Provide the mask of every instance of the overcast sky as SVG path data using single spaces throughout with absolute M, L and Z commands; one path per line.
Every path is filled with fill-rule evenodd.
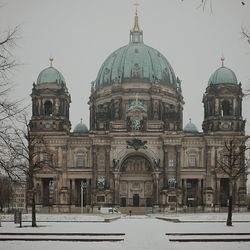
M 9 0 L 0 0 L 2 7 L 0 11 L 0 31 L 20 25 L 20 38 L 17 42 L 17 47 L 14 52 L 18 61 L 22 64 L 15 72 L 12 78 L 13 82 L 16 86 L 12 96 L 16 98 L 24 98 L 26 103 L 31 103 L 30 95 L 32 84 L 36 80 L 40 71 L 49 66 L 49 56 L 53 56 L 54 60 L 53 64 L 63 75 L 72 98 L 72 103 L 70 109 L 70 117 L 73 129 L 82 117 L 84 122 L 89 128 L 89 111 L 87 102 L 90 94 L 90 84 L 96 77 L 102 63 L 114 50 L 127 44 L 129 40 L 129 32 L 132 26 L 135 10 L 133 0 Z M 209 4 L 204 12 L 199 6 L 200 0 L 140 0 L 138 11 L 140 26 L 144 33 L 144 43 L 160 51 L 168 59 L 176 74 L 182 81 L 183 94 L 185 103 L 184 108 L 184 126 L 190 117 L 200 130 L 203 119 L 203 111 L 202 96 L 205 91 L 209 77 L 221 64 L 220 59 L 223 53 L 225 60 L 225 66 L 231 68 L 242 83 L 244 89 L 250 89 L 250 45 L 242 39 L 241 30 L 242 25 L 250 30 L 250 0 L 243 7 L 240 0 L 212 0 L 212 13 Z M 244 117 L 248 119 L 247 126 L 248 134 L 250 131 L 250 114 L 249 109 L 250 97 L 246 97 L 244 101 Z

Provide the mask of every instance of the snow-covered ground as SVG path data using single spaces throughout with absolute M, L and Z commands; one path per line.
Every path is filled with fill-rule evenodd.
M 49 241 L 34 242 L 28 241 L 0 241 L 0 250 L 57 250 L 62 250 L 66 249 L 75 250 L 79 249 L 94 250 L 118 250 L 122 249 L 129 250 L 139 250 L 143 249 L 158 250 L 178 250 L 183 249 L 187 250 L 191 249 L 208 250 L 225 249 L 230 250 L 241 249 L 245 250 L 250 248 L 250 242 L 191 242 L 193 243 L 170 242 L 169 239 L 184 238 L 184 236 L 167 236 L 166 233 L 206 233 L 210 232 L 229 233 L 250 233 L 250 213 L 233 213 L 233 227 L 227 227 L 224 222 L 226 218 L 226 214 L 222 213 L 196 214 L 171 214 L 158 215 L 154 214 L 148 217 L 144 216 L 124 216 L 119 219 L 109 223 L 103 223 L 104 219 L 109 215 L 80 215 L 72 214 L 48 215 L 38 215 L 38 228 L 30 228 L 30 222 L 23 222 L 24 227 L 20 228 L 12 222 L 6 222 L 11 219 L 7 217 L 2 218 L 2 227 L 0 227 L 0 232 L 13 232 L 22 233 L 27 232 L 50 233 L 68 232 L 79 233 L 91 233 L 95 232 L 104 233 L 125 233 L 125 236 L 120 236 L 117 238 L 124 238 L 124 241 L 118 242 L 71 242 Z M 177 223 L 156 219 L 157 216 L 168 218 L 176 218 L 184 222 Z M 185 238 L 206 238 L 199 236 L 185 236 Z M 220 236 L 226 238 L 239 238 L 242 236 Z M 205 236 L 208 238 L 219 237 L 217 236 Z M 30 214 L 25 218 L 29 221 Z

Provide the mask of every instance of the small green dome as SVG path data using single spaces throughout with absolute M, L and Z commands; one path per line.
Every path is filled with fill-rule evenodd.
M 226 66 L 221 66 L 223 67 L 218 68 L 211 76 L 209 79 L 208 84 L 237 84 L 237 79 L 235 74 L 231 69 L 224 67 Z
M 184 132 L 191 133 L 199 133 L 199 132 L 196 126 L 190 121 L 184 128 Z
M 37 84 L 48 83 L 56 83 L 61 84 L 61 83 L 65 84 L 65 80 L 63 76 L 57 69 L 52 66 L 51 66 L 47 68 L 46 68 L 40 72 L 40 73 L 37 79 Z
M 80 122 L 80 123 L 76 125 L 73 131 L 73 133 L 88 133 L 88 129 L 86 125 L 84 123 Z

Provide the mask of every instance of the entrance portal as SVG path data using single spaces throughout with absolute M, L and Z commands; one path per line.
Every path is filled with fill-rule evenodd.
M 86 188 L 81 188 L 81 182 L 87 183 L 85 182 L 87 181 L 80 179 L 76 179 L 75 182 L 75 190 L 76 188 L 75 194 L 76 192 L 75 201 L 75 205 L 76 207 L 80 207 L 81 205 L 81 201 L 84 207 L 85 205 L 86 207 Z
M 42 178 L 43 194 L 43 206 L 48 206 L 52 205 L 53 201 L 53 179 L 49 178 L 44 178 L 43 180 Z
M 127 158 L 123 163 L 121 167 L 120 184 L 120 205 L 123 206 L 143 207 L 148 206 L 152 204 L 153 198 L 153 179 L 151 163 L 144 157 L 140 155 L 134 155 Z
M 133 206 L 135 207 L 139 207 L 140 204 L 139 203 L 140 199 L 139 194 L 134 194 L 133 197 Z

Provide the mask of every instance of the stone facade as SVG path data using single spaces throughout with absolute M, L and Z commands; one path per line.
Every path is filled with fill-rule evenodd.
M 141 68 L 139 63 L 133 66 L 130 77 L 115 81 L 105 78 L 105 82 L 100 80 L 93 82 L 89 100 L 90 118 L 90 131 L 78 131 L 70 132 L 71 126 L 69 119 L 69 113 L 70 97 L 65 82 L 56 81 L 48 82 L 39 82 L 33 85 L 32 96 L 33 111 L 30 123 L 31 134 L 35 136 L 42 136 L 47 152 L 39 154 L 42 164 L 42 168 L 37 169 L 35 176 L 36 188 L 36 196 L 38 208 L 51 207 L 56 211 L 77 211 L 77 207 L 83 206 L 85 211 L 89 208 L 104 206 L 137 207 L 148 207 L 157 206 L 163 209 L 177 209 L 182 210 L 188 207 L 202 207 L 209 209 L 227 205 L 227 201 L 229 189 L 229 180 L 227 175 L 215 171 L 216 165 L 221 156 L 225 141 L 235 138 L 245 141 L 244 122 L 242 115 L 242 93 L 241 84 L 222 82 L 218 84 L 209 84 L 203 97 L 204 111 L 203 133 L 183 130 L 183 99 L 179 79 L 169 80 L 175 76 L 170 67 L 169 76 L 156 81 L 154 76 L 151 81 L 145 78 L 145 68 Z M 246 176 L 244 171 L 234 186 L 234 205 L 245 206 L 246 184 Z M 134 30 L 130 32 L 131 40 L 129 46 L 137 46 L 134 53 L 140 53 L 143 47 L 142 38 L 142 33 L 137 23 Z M 110 70 L 106 66 L 99 75 L 109 74 Z M 163 69 L 162 75 L 166 74 L 167 70 Z

